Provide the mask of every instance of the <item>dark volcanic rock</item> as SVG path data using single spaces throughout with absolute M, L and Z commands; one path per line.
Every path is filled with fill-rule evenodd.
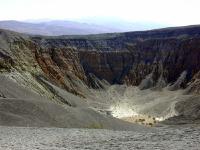
M 125 83 L 128 85 L 140 85 L 141 90 L 142 89 L 153 87 L 161 87 L 165 86 L 169 83 L 175 83 L 183 71 L 187 72 L 185 79 L 181 84 L 176 86 L 185 88 L 187 84 L 200 69 L 200 26 L 188 26 L 190 27 L 170 28 L 157 30 L 138 32 L 132 32 L 117 34 L 103 34 L 99 35 L 77 36 L 44 37 L 31 37 L 25 38 L 20 35 L 14 36 L 12 34 L 12 40 L 4 40 L 11 38 L 2 32 L 4 42 L 1 43 L 8 43 L 9 54 L 6 50 L 1 50 L 1 66 L 8 67 L 14 64 L 10 62 L 16 62 L 16 60 L 21 60 L 18 64 L 23 64 L 21 62 L 27 62 L 21 67 L 28 66 L 39 66 L 48 77 L 54 82 L 58 84 L 62 87 L 74 93 L 80 94 L 74 81 L 82 81 L 88 85 L 93 85 L 87 81 L 92 82 L 89 75 L 92 74 L 100 79 L 104 79 L 112 84 L 121 83 L 119 84 Z M 6 58 L 10 56 L 10 60 Z
M 80 61 L 86 73 L 87 74 L 92 73 L 101 79 L 106 79 L 108 82 L 113 83 L 121 83 L 121 80 L 131 67 L 133 62 L 133 59 L 130 52 L 128 51 L 117 51 L 115 52 L 111 51 L 106 52 L 92 51 L 79 51 L 80 59 Z
M 101 79 L 105 79 L 112 84 L 120 83 L 125 83 L 129 85 L 140 85 L 142 80 L 141 90 L 147 88 L 154 86 L 165 86 L 169 83 L 174 83 L 179 77 L 183 71 L 187 71 L 186 80 L 179 86 L 185 88 L 186 83 L 190 81 L 195 73 L 197 73 L 200 69 L 200 28 L 199 26 L 188 26 L 190 27 L 171 28 L 139 32 L 132 32 L 117 34 L 87 35 L 89 36 L 65 36 L 52 38 L 48 37 L 31 37 L 35 42 L 44 47 L 48 48 L 57 47 L 55 48 L 76 47 L 78 51 L 80 65 L 81 63 L 88 78 L 90 73 L 91 73 Z
M 141 81 L 151 74 L 152 81 L 151 86 L 155 86 L 161 77 L 166 83 L 171 83 L 175 82 L 183 71 L 187 71 L 186 84 L 200 68 L 200 62 L 199 64 L 200 56 L 200 39 L 198 38 L 190 39 L 156 39 L 141 41 L 127 45 L 127 49 L 120 51 L 83 51 L 84 50 L 79 51 L 80 59 L 82 65 L 86 73 L 92 73 L 98 77 L 105 79 L 111 83 L 125 83 L 129 85 L 140 85 Z M 185 83 L 180 86 L 184 87 Z
M 129 84 L 138 85 L 147 75 L 152 74 L 153 81 L 157 81 L 154 84 L 155 84 L 161 76 L 169 83 L 171 82 L 175 82 L 183 71 L 187 71 L 187 75 L 186 77 L 187 83 L 191 79 L 196 72 L 200 69 L 200 65 L 198 61 L 200 58 L 200 49 L 199 45 L 200 43 L 200 39 L 199 38 L 195 39 L 189 39 L 185 40 L 173 39 L 155 39 L 149 40 L 142 42 L 140 42 L 129 48 L 134 56 L 134 60 L 133 66 L 125 78 L 125 82 Z

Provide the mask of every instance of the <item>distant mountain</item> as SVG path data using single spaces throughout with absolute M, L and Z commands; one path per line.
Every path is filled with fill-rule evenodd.
M 168 26 L 172 26 L 174 25 L 166 24 L 156 23 L 152 22 L 136 21 L 128 21 L 120 18 L 112 17 L 84 17 L 86 18 L 81 18 L 76 20 L 76 21 L 81 22 L 94 23 L 98 25 L 103 26 L 108 28 L 117 29 L 117 30 L 122 32 L 133 31 L 141 31 L 154 29 L 163 28 Z
M 60 35 L 87 34 L 94 34 L 99 33 L 114 32 L 109 28 L 102 28 L 101 26 L 90 24 L 76 22 L 68 21 L 53 21 L 37 23 L 31 23 L 15 21 L 0 21 L 0 28 L 5 29 L 6 29 L 18 32 L 31 34 L 48 35 Z
M 46 35 L 50 36 L 63 35 L 77 35 L 96 34 L 103 33 L 124 32 L 129 31 L 144 30 L 151 29 L 161 27 L 165 27 L 163 26 L 156 25 L 145 23 L 147 24 L 139 23 L 131 23 L 123 21 L 118 20 L 100 19 L 92 19 L 85 19 L 87 20 L 71 21 L 55 20 L 49 21 L 51 20 L 39 22 L 37 21 L 28 22 L 23 22 L 11 20 L 7 21 L 0 21 L 0 28 L 14 31 L 18 32 L 23 33 L 38 35 Z

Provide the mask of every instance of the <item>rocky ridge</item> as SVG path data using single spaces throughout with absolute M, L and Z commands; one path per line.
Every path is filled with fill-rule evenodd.
M 105 79 L 111 84 L 121 84 L 134 85 L 138 86 L 144 79 L 146 85 L 140 85 L 141 89 L 143 89 L 158 86 L 162 87 L 174 82 L 178 79 L 182 72 L 187 71 L 184 82 L 179 85 L 183 88 L 185 88 L 189 82 L 200 69 L 200 65 L 199 61 L 200 57 L 200 26 L 187 26 L 189 27 L 169 28 L 149 31 L 137 32 L 132 32 L 117 34 L 103 34 L 99 35 L 77 36 L 47 37 L 31 37 L 35 42 L 45 47 L 54 47 L 58 48 L 71 47 L 77 49 L 79 61 L 88 79 L 91 73 L 100 79 Z

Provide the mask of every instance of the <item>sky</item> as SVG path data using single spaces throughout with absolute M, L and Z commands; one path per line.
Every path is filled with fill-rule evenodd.
M 81 18 L 94 17 L 101 17 L 118 18 L 126 20 L 132 22 L 152 22 L 162 24 L 179 25 L 183 25 L 200 24 L 200 0 L 0 0 L 0 20 L 20 20 L 41 19 L 64 20 L 76 20 Z

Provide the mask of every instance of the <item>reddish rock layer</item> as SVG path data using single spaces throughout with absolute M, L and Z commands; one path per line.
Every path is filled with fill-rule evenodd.
M 82 94 L 81 92 L 80 94 L 80 89 L 78 89 L 78 84 L 77 86 L 76 82 L 81 81 L 87 84 L 87 79 L 85 75 L 84 71 L 82 67 L 79 63 L 79 60 L 77 52 L 75 49 L 67 47 L 68 48 L 63 48 L 59 49 L 55 48 L 49 49 L 41 49 L 37 50 L 35 54 L 36 58 L 37 61 L 44 73 L 52 80 L 63 88 L 75 94 L 84 96 Z

